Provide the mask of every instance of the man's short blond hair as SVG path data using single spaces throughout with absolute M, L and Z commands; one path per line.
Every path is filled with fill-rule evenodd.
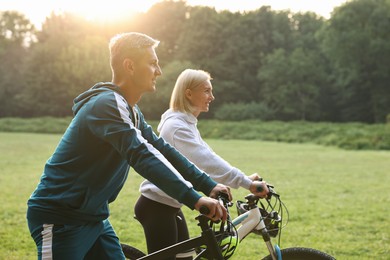
M 124 33 L 118 34 L 111 38 L 109 45 L 110 57 L 110 65 L 112 70 L 115 71 L 119 70 L 122 63 L 125 58 L 138 59 L 143 54 L 145 49 L 149 47 L 155 48 L 159 45 L 159 41 L 154 39 L 147 35 L 141 33 L 133 32 Z
M 194 108 L 186 97 L 185 93 L 187 89 L 192 90 L 200 86 L 206 82 L 213 80 L 208 72 L 202 70 L 186 69 L 181 73 L 177 79 L 171 96 L 170 103 L 170 107 L 173 111 L 177 111 L 190 113 L 194 112 Z

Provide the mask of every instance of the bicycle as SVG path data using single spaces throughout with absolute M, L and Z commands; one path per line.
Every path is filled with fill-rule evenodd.
M 280 195 L 276 193 L 272 185 L 268 185 L 269 191 L 268 197 L 265 198 L 266 206 L 261 202 L 259 197 L 251 194 L 245 197 L 245 201 L 237 201 L 236 205 L 238 216 L 232 220 L 229 210 L 233 205 L 222 193 L 218 198 L 228 211 L 228 217 L 226 221 L 217 223 L 213 222 L 205 216 L 208 213 L 206 208 L 202 208 L 199 215 L 195 218 L 201 230 L 201 234 L 197 236 L 165 248 L 147 255 L 138 249 L 126 244 L 122 244 L 122 249 L 127 259 L 133 260 L 137 259 L 142 260 L 159 260 L 174 256 L 180 253 L 191 251 L 195 252 L 194 260 L 201 259 L 215 259 L 219 260 L 232 258 L 238 246 L 246 236 L 252 233 L 260 236 L 266 245 L 270 254 L 262 259 L 265 260 L 300 260 L 304 259 L 317 260 L 334 260 L 335 258 L 324 252 L 315 249 L 303 247 L 295 247 L 280 249 L 278 245 L 281 240 L 281 234 L 282 228 L 286 226 L 288 221 L 288 212 L 287 208 L 280 199 Z M 287 220 L 285 224 L 282 223 L 284 211 L 287 213 Z M 272 238 L 278 238 L 278 244 L 273 245 Z

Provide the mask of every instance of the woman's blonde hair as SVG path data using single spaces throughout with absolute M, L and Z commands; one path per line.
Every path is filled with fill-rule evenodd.
M 193 113 L 194 109 L 187 98 L 185 94 L 187 89 L 193 90 L 207 81 L 213 80 L 208 72 L 202 70 L 186 69 L 179 75 L 177 79 L 171 96 L 170 103 L 170 108 L 174 111 Z

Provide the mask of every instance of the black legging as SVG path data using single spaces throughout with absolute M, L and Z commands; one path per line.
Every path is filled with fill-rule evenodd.
M 149 199 L 141 195 L 134 208 L 136 217 L 139 220 L 143 227 L 147 244 L 148 253 L 151 253 L 189 238 L 189 234 L 185 218 L 180 208 L 175 208 Z M 193 257 L 179 258 L 174 257 L 167 259 L 173 260 L 178 259 L 189 260 Z

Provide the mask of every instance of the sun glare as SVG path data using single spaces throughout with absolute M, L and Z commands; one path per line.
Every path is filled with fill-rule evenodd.
M 122 0 L 98 1 L 87 0 L 87 1 L 72 1 L 64 1 L 63 5 L 59 8 L 57 8 L 57 11 L 62 12 L 66 11 L 74 13 L 84 17 L 89 20 L 104 21 L 112 21 L 123 18 L 127 16 L 130 16 L 138 12 L 146 12 L 152 5 L 159 1 L 144 0 L 140 1 Z
M 0 6 L 0 11 L 9 10 L 16 10 L 24 14 L 38 27 L 42 24 L 47 16 L 54 11 L 55 13 L 68 12 L 74 13 L 83 17 L 89 20 L 104 21 L 113 21 L 127 17 L 139 12 L 145 12 L 154 4 L 164 0 L 110 0 L 106 1 L 86 0 L 18 0 L 6 1 L 0 0 L 2 3 Z M 315 1 L 309 0 L 263 0 L 259 1 L 253 0 L 228 1 L 218 0 L 187 0 L 187 4 L 192 5 L 204 5 L 214 7 L 218 10 L 243 11 L 257 9 L 264 5 L 270 5 L 273 10 L 278 10 L 289 9 L 294 12 L 305 11 L 313 11 L 328 18 L 334 7 L 346 2 L 347 0 L 319 0 Z
M 89 20 L 106 21 L 114 21 L 134 14 L 138 12 L 145 12 L 154 4 L 162 0 L 110 0 L 106 1 L 86 0 L 37 0 L 33 1 L 25 0 L 15 0 L 11 1 L 6 1 L 0 5 L 0 11 L 11 10 L 15 10 L 26 15 L 38 28 L 52 12 L 57 13 L 70 12 L 84 17 Z

